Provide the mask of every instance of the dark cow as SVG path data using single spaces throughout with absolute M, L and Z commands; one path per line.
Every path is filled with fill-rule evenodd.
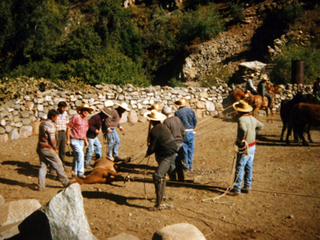
M 290 100 L 282 100 L 280 107 L 280 116 L 282 120 L 283 124 L 280 140 L 281 141 L 283 141 L 283 136 L 286 129 L 288 125 L 290 118 L 290 113 L 292 109 L 292 107 L 298 103 L 303 102 L 308 103 L 312 103 L 314 99 L 314 97 L 310 94 L 306 94 L 298 93 Z M 307 131 L 308 137 L 310 139 L 308 140 L 312 142 L 311 137 L 309 133 L 309 131 Z M 298 138 L 298 137 L 296 133 L 294 133 L 294 137 L 297 142 Z
M 303 135 L 304 130 L 307 126 L 311 127 L 312 126 L 319 126 L 320 124 L 320 105 L 318 104 L 306 103 L 298 103 L 292 107 L 290 114 L 290 120 L 288 125 L 288 129 L 286 141 L 287 144 L 290 144 L 289 139 L 290 134 L 291 136 L 291 131 L 293 127 L 296 127 L 297 132 L 302 140 L 304 145 L 308 146 L 308 144 L 305 139 Z

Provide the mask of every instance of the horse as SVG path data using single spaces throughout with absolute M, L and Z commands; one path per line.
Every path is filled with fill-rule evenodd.
M 251 95 L 243 99 L 250 105 L 253 107 L 253 115 L 256 119 L 257 118 L 257 114 L 259 110 L 264 108 L 265 109 L 267 121 L 268 121 L 268 109 L 270 109 L 271 117 L 271 119 L 272 123 L 274 118 L 273 109 L 269 107 L 269 102 L 267 98 L 265 97 L 261 98 L 263 97 L 260 95 Z
M 116 167 L 113 161 L 110 157 L 106 157 L 108 158 L 100 158 L 95 161 L 94 168 L 92 172 L 83 179 L 75 176 L 74 171 L 72 174 L 72 179 L 76 179 L 74 183 L 79 183 L 80 185 L 84 184 L 105 183 L 109 183 L 116 179 L 114 178 L 124 179 L 123 176 L 119 175 L 116 171 Z
M 280 139 L 280 141 L 283 141 L 283 137 L 284 133 L 286 130 L 290 120 L 290 113 L 293 106 L 301 102 L 308 103 L 314 103 L 314 96 L 311 94 L 303 94 L 300 92 L 294 96 L 291 100 L 283 100 L 281 101 L 280 110 L 280 115 L 283 125 L 281 134 Z M 308 133 L 308 139 L 311 143 L 312 141 L 309 131 L 309 126 L 307 126 L 306 130 L 305 128 L 307 135 Z M 298 137 L 294 128 L 294 138 L 297 142 L 298 141 Z

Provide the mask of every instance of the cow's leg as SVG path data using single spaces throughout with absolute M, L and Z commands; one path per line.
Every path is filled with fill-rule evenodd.
M 298 124 L 298 132 L 299 136 L 303 142 L 304 147 L 305 146 L 309 146 L 309 145 L 305 139 L 303 135 L 305 127 L 307 126 L 303 124 Z
M 292 128 L 292 123 L 290 119 L 288 126 L 287 135 L 286 140 L 286 144 L 289 145 L 290 143 L 289 138 L 291 134 Z
M 307 125 L 305 130 L 308 136 L 308 138 L 309 142 L 313 143 L 312 138 L 311 140 L 310 129 L 310 125 L 309 124 Z
M 280 141 L 283 141 L 283 136 L 285 131 L 287 127 L 287 122 L 283 121 L 283 125 L 281 134 Z

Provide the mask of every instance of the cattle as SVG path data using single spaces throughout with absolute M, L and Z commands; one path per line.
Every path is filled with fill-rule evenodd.
M 303 145 L 308 145 L 303 135 L 304 130 L 307 126 L 311 127 L 312 126 L 319 126 L 320 124 L 320 105 L 318 104 L 306 103 L 299 103 L 295 105 L 291 108 L 290 115 L 290 120 L 289 122 L 287 135 L 286 142 L 288 146 L 290 144 L 289 139 L 290 134 L 291 136 L 291 131 L 293 127 L 295 127 L 299 136 L 302 140 L 303 141 Z
M 280 107 L 280 116 L 283 123 L 282 131 L 281 134 L 280 141 L 283 141 L 283 136 L 286 129 L 288 125 L 290 118 L 290 113 L 292 109 L 292 107 L 298 103 L 303 102 L 307 103 L 311 103 L 313 100 L 313 96 L 310 94 L 306 94 L 298 93 L 290 100 L 282 100 Z M 297 134 L 295 132 L 294 136 L 296 141 L 298 140 Z M 311 137 L 309 133 L 307 130 L 309 141 L 311 141 Z
M 105 183 L 109 183 L 116 178 L 123 179 L 123 177 L 116 172 L 116 168 L 114 162 L 113 163 L 113 158 L 108 157 L 106 158 L 101 158 L 96 160 L 94 166 L 93 171 L 83 179 L 75 176 L 73 172 L 72 177 L 74 180 L 75 178 L 75 183 L 79 183 L 80 185 L 84 184 Z

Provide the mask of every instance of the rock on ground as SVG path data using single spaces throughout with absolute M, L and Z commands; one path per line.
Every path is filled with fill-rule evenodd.
M 179 224 L 175 224 L 167 226 L 161 229 L 156 231 L 156 232 L 153 236 L 152 240 L 179 240 L 183 239 L 194 240 L 204 240 L 206 239 L 202 233 L 193 225 L 186 223 L 177 223 Z

